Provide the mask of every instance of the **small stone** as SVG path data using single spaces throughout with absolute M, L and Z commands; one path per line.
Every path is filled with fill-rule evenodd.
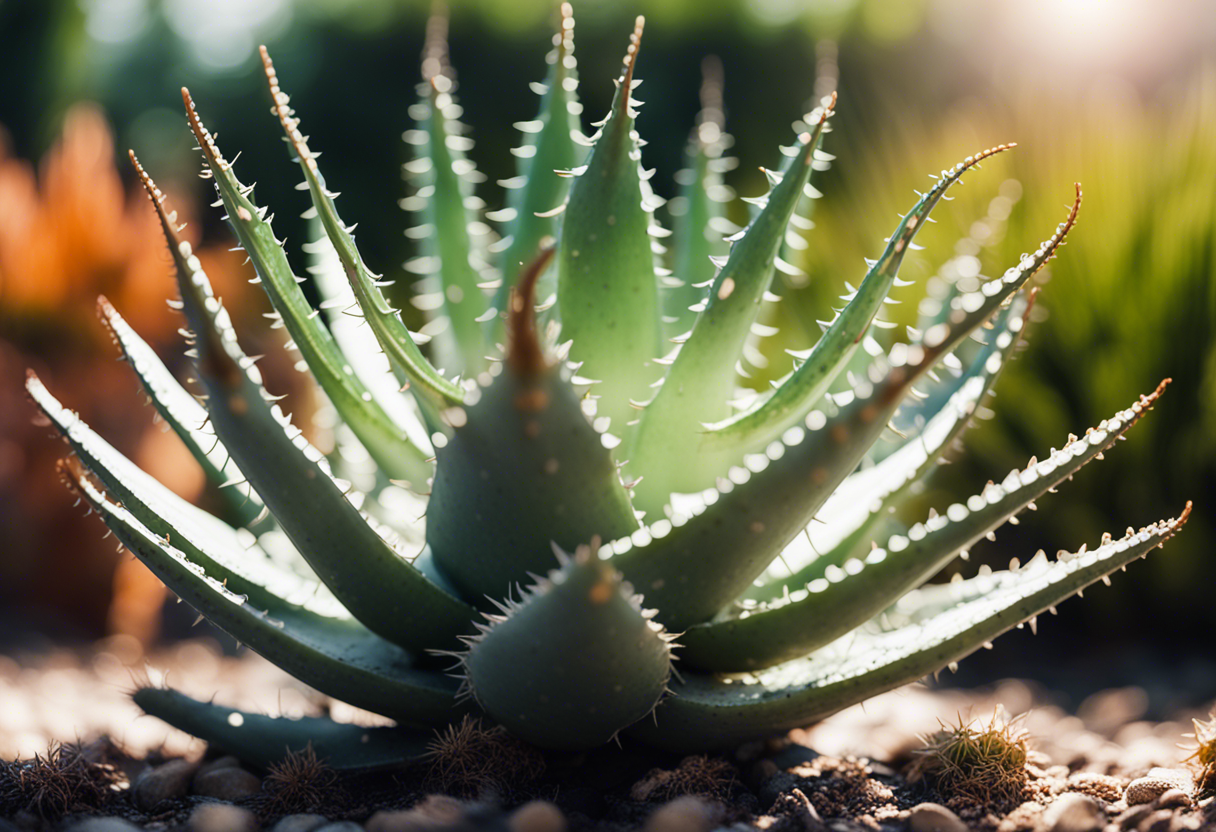
M 644 827 L 645 832 L 707 832 L 715 826 L 715 812 L 710 805 L 696 797 L 681 797 L 660 807 L 649 816 Z
M 1129 806 L 1152 803 L 1166 792 L 1172 789 L 1177 789 L 1177 784 L 1174 780 L 1151 776 L 1145 776 L 1132 781 L 1127 787 L 1124 794 L 1125 801 Z
M 1152 812 L 1148 815 L 1138 824 L 1137 829 L 1141 832 L 1170 832 L 1174 816 L 1173 810 L 1161 809 Z
M 318 828 L 313 832 L 364 832 L 363 827 L 352 821 L 339 821 L 328 823 Z
M 311 814 L 296 814 L 286 816 L 279 820 L 271 830 L 271 832 L 312 832 L 327 823 L 327 818 L 321 815 Z
M 1108 803 L 1118 802 L 1123 796 L 1123 788 L 1119 780 L 1112 776 L 1096 772 L 1078 771 L 1067 776 L 1067 787 L 1069 791 L 1085 794 Z
M 1121 830 L 1128 830 L 1138 826 L 1138 824 L 1152 812 L 1151 806 L 1147 804 L 1142 804 L 1131 807 L 1120 814 L 1115 820 Z
M 140 832 L 140 828 L 120 818 L 106 817 L 95 817 L 86 819 L 67 828 L 67 832 Z M 0 821 L 0 830 L 15 829 L 2 821 Z
M 191 814 L 187 823 L 187 829 L 191 832 L 256 832 L 260 827 L 254 815 L 248 810 L 222 803 L 205 803 L 197 807 Z
M 138 776 L 133 787 L 134 801 L 139 808 L 149 812 L 164 801 L 184 797 L 197 767 L 194 763 L 184 760 L 173 760 L 156 767 L 146 770 Z
M 366 832 L 420 832 L 458 827 L 465 818 L 465 808 L 460 802 L 450 797 L 439 795 L 430 795 L 411 809 L 402 811 L 381 811 L 374 814 L 365 824 Z
M 194 794 L 231 802 L 260 793 L 262 784 L 260 778 L 244 769 L 231 767 L 224 767 L 204 772 L 200 771 L 193 779 Z
M 1157 808 L 1189 807 L 1191 803 L 1190 797 L 1182 790 L 1175 788 L 1171 788 L 1162 793 L 1157 799 L 1155 803 Z
M 564 814 L 556 805 L 547 801 L 536 800 L 525 804 L 514 811 L 508 821 L 508 826 L 511 832 L 565 832 L 567 824 Z
M 922 803 L 911 810 L 908 816 L 909 829 L 913 832 L 969 832 L 968 826 L 950 809 L 935 803 Z
M 1092 798 L 1079 793 L 1065 793 L 1052 803 L 1043 814 L 1043 824 L 1052 832 L 1094 832 L 1104 826 L 1104 815 L 1096 801 Z
M 236 757 L 229 754 L 201 764 L 199 769 L 199 773 L 207 772 L 224 768 L 240 768 L 240 760 Z

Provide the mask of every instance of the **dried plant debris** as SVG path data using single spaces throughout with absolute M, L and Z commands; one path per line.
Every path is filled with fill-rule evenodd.
M 722 758 L 705 755 L 694 755 L 683 758 L 675 769 L 654 768 L 645 777 L 635 783 L 630 790 L 630 797 L 637 802 L 668 801 L 679 797 L 692 796 L 721 800 L 729 798 L 738 782 L 739 772 L 730 762 Z
M 32 759 L 0 763 L 0 817 L 11 816 L 21 812 L 31 813 L 45 820 L 58 818 L 70 812 L 94 812 L 106 806 L 114 797 L 122 777 L 110 764 L 92 759 L 79 745 L 53 744 L 45 755 L 37 755 Z
M 960 718 L 957 726 L 943 724 L 942 729 L 930 737 L 909 771 L 909 781 L 928 780 L 948 805 L 979 806 L 994 809 L 1009 809 L 1027 799 L 1030 782 L 1028 741 L 1024 732 L 994 715 L 986 725 Z
M 301 752 L 288 751 L 281 763 L 270 766 L 263 781 L 263 812 L 271 814 L 299 814 L 313 812 L 347 803 L 346 796 L 336 772 L 327 765 L 325 760 L 317 755 L 310 742 Z
M 1195 782 L 1194 796 L 1199 799 L 1216 796 L 1216 711 L 1213 711 L 1207 721 L 1197 719 L 1193 720 L 1195 745 L 1191 748 L 1192 752 L 1186 761 L 1192 770 Z
M 546 767 L 544 756 L 538 749 L 513 737 L 501 727 L 484 728 L 480 719 L 467 716 L 460 722 L 436 733 L 435 739 L 429 744 L 425 760 L 428 767 L 425 778 L 426 786 L 444 793 L 462 797 L 477 797 L 490 793 L 505 797 L 533 783 L 543 775 Z

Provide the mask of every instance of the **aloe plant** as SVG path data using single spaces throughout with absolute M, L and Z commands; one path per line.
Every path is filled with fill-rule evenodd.
M 817 342 L 772 391 L 733 411 L 739 357 L 768 293 L 792 224 L 803 230 L 811 177 L 832 158 L 822 149 L 836 96 L 804 117 L 746 228 L 721 241 L 725 135 L 715 94 L 694 135 L 674 240 L 659 222 L 635 127 L 640 17 L 608 113 L 590 138 L 579 133 L 572 16 L 564 5 L 537 118 L 526 123 L 506 209 L 484 215 L 439 25 L 433 25 L 408 141 L 417 153 L 406 166 L 415 189 L 404 205 L 419 214 L 416 304 L 430 316 L 422 332 L 409 331 L 358 249 L 265 49 L 262 53 L 274 111 L 302 173 L 320 240 L 310 245 L 323 303 L 310 304 L 270 223 L 183 91 L 187 115 L 227 218 L 296 350 L 341 419 L 335 451 L 327 456 L 309 443 L 267 390 L 152 178 L 135 162 L 167 238 L 203 396 L 185 389 L 104 298 L 100 312 L 158 409 L 215 480 L 232 490 L 235 527 L 181 500 L 116 452 L 30 374 L 28 391 L 74 449 L 61 475 L 136 556 L 206 618 L 316 690 L 396 720 L 388 729 L 245 714 L 152 686 L 134 694 L 145 711 L 260 765 L 309 743 L 336 768 L 387 765 L 422 754 L 430 731 L 475 711 L 540 747 L 591 748 L 623 733 L 663 749 L 719 748 L 812 722 L 874 694 L 939 670 L 1160 545 L 1185 522 L 1189 510 L 1097 546 L 943 586 L 923 585 L 943 567 L 1114 444 L 1155 402 L 1163 386 L 1064 446 L 910 528 L 898 525 L 896 510 L 962 432 L 1018 344 L 1034 297 L 1028 282 L 1057 253 L 1076 221 L 1082 192 L 1046 241 L 998 278 L 958 280 L 902 342 L 876 329 L 901 263 L 934 207 L 964 174 L 1011 144 L 982 151 L 945 170 L 904 217 Z M 341 326 L 344 311 L 367 326 Z M 665 269 L 668 251 L 685 274 Z

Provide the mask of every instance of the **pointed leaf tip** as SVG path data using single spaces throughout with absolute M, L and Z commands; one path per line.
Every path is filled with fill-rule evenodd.
M 535 376 L 549 366 L 538 337 L 535 316 L 535 293 L 537 282 L 555 253 L 554 241 L 551 237 L 542 240 L 539 253 L 522 271 L 517 286 L 512 289 L 509 303 L 507 328 L 509 337 L 507 357 L 508 366 L 519 376 Z
M 626 105 L 629 99 L 629 93 L 633 84 L 633 79 L 636 62 L 645 23 L 645 16 L 639 15 L 636 19 L 634 29 L 630 37 L 630 42 L 623 63 L 623 70 L 620 83 L 622 87 L 622 98 Z

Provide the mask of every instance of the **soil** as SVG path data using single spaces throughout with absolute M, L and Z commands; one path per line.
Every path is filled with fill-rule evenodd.
M 471 723 L 449 736 L 446 755 L 394 772 L 341 776 L 304 757 L 277 771 L 243 771 L 235 760 L 209 754 L 204 744 L 139 713 L 126 696 L 138 682 L 163 680 L 189 694 L 256 711 L 300 716 L 327 712 L 339 720 L 383 725 L 384 720 L 319 696 L 255 656 L 226 657 L 210 639 L 188 641 L 148 658 L 129 640 L 111 639 L 88 651 L 0 657 L 0 762 L 0 777 L 0 829 L 97 832 L 132 830 L 326 832 L 493 829 L 514 832 L 608 831 L 701 832 L 722 828 L 782 832 L 862 832 L 868 830 L 1040 832 L 1216 830 L 1216 804 L 1194 782 L 1184 737 L 1207 711 L 1179 713 L 1167 721 L 1146 721 L 1144 691 L 1133 687 L 1096 693 L 1070 712 L 1032 683 L 1013 680 L 970 691 L 907 686 L 781 738 L 742 747 L 729 756 L 672 757 L 627 743 L 586 754 L 542 754 Z M 1004 755 L 1017 765 L 1001 774 L 997 762 L 970 768 L 980 780 L 946 776 L 924 753 L 935 734 L 968 725 L 978 732 L 993 724 L 1016 744 L 1024 735 L 1026 751 Z M 994 771 L 1005 779 L 985 786 Z

